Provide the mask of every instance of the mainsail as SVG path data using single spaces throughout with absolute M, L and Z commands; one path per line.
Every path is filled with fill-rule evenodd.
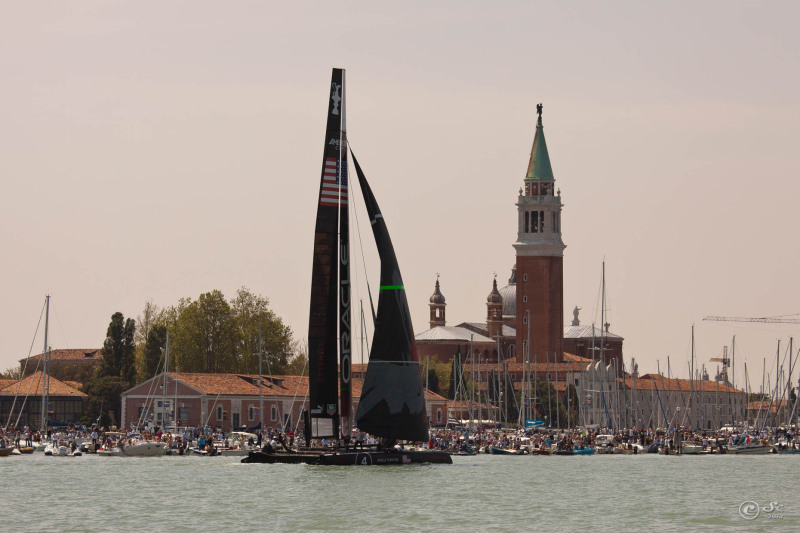
M 353 160 L 373 231 L 381 262 L 380 291 L 375 328 L 366 375 L 356 416 L 356 425 L 361 429 L 375 436 L 391 440 L 427 441 L 428 437 L 428 425 L 426 405 L 421 383 L 419 362 L 415 347 L 414 336 L 405 290 L 392 243 L 382 215 L 355 155 L 351 150 Z
M 343 434 L 350 436 L 350 312 L 348 198 L 346 143 L 344 112 L 344 69 L 333 69 L 332 76 L 315 233 L 309 320 L 308 346 L 309 368 L 309 415 L 307 433 L 312 437 L 339 437 L 341 420 Z M 341 407 L 339 401 L 339 388 L 341 393 Z

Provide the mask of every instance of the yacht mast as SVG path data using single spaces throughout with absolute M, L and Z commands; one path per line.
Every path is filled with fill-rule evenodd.
M 48 375 L 48 339 L 49 317 L 49 309 L 50 295 L 46 295 L 46 306 L 45 323 L 44 338 L 43 361 L 42 388 L 41 422 L 42 430 L 46 433 L 48 424 L 47 420 L 48 412 L 49 380 Z

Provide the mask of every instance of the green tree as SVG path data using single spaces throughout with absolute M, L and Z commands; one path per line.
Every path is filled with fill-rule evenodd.
M 259 330 L 263 345 L 264 361 L 261 368 L 264 373 L 282 374 L 287 372 L 290 359 L 297 356 L 297 352 L 293 349 L 291 328 L 283 324 L 282 320 L 270 309 L 268 298 L 254 294 L 245 287 L 241 287 L 231 302 L 231 306 L 237 328 L 236 367 L 233 371 L 253 374 L 258 372 Z
M 237 330 L 232 309 L 220 291 L 215 290 L 210 292 L 201 294 L 198 300 L 187 304 L 179 313 L 174 327 L 173 344 L 176 363 L 182 372 L 235 372 L 237 337 Z
M 443 384 L 447 384 L 451 381 L 452 365 L 446 362 L 441 362 L 436 355 L 432 355 L 424 363 L 420 365 L 421 369 L 421 376 L 423 388 L 426 383 L 425 367 L 427 370 L 427 383 L 429 390 L 447 398 L 449 397 L 450 386 L 444 387 Z
M 452 363 L 452 367 L 450 375 L 450 382 L 448 398 L 454 400 L 457 392 L 462 395 L 461 400 L 465 400 L 464 396 L 466 389 L 466 382 L 464 377 L 462 356 L 460 346 L 459 346 L 456 353 L 453 358 Z
M 150 328 L 143 350 L 143 367 L 142 375 L 143 381 L 156 375 L 160 369 L 163 353 L 166 344 L 167 332 L 167 327 L 163 324 L 153 324 Z
M 131 385 L 119 376 L 98 376 L 92 381 L 81 389 L 89 396 L 86 414 L 83 422 L 87 424 L 95 424 L 99 418 L 100 426 L 119 425 L 121 410 L 121 395 Z
M 170 368 L 186 372 L 258 373 L 259 329 L 260 327 L 264 357 L 262 373 L 281 374 L 290 371 L 299 374 L 302 370 L 304 360 L 292 339 L 292 331 L 269 307 L 269 300 L 244 287 L 239 289 L 232 300 L 228 301 L 220 290 L 203 293 L 195 302 L 190 298 L 181 298 L 177 305 L 159 309 L 149 301 L 141 317 L 152 316 L 149 332 L 163 325 L 170 334 Z M 145 366 L 152 372 L 152 361 L 145 363 L 146 338 L 144 345 L 140 345 L 140 367 L 144 376 L 149 378 L 152 373 L 144 373 Z M 154 358 L 156 352 L 152 351 L 149 357 Z
M 102 350 L 103 358 L 98 370 L 98 377 L 106 376 L 119 377 L 130 386 L 134 384 L 135 380 L 134 338 L 136 326 L 135 321 L 130 318 L 126 320 L 121 312 L 117 312 L 112 315 Z

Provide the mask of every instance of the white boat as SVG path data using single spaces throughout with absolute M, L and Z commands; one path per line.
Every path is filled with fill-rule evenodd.
M 703 449 L 702 445 L 687 441 L 684 441 L 681 446 L 681 455 L 700 455 Z
M 767 454 L 771 453 L 772 449 L 771 445 L 753 444 L 745 444 L 737 446 L 728 446 L 728 453 L 741 454 Z
M 117 448 L 112 448 L 110 449 L 101 449 L 96 452 L 98 456 L 123 456 L 122 451 Z
M 122 456 L 133 457 L 147 457 L 162 456 L 166 454 L 167 450 L 167 446 L 165 442 L 160 442 L 139 440 L 135 440 L 130 444 L 126 444 L 119 447 Z
M 257 441 L 257 435 L 252 433 L 236 431 L 231 433 L 228 446 L 218 447 L 218 454 L 224 456 L 247 456 L 251 450 L 252 451 L 259 449 L 257 446 L 248 444 L 252 440 L 253 442 Z
M 595 437 L 595 446 L 598 454 L 611 454 L 615 453 L 615 448 L 612 443 L 614 439 L 614 436 L 609 434 L 600 434 Z

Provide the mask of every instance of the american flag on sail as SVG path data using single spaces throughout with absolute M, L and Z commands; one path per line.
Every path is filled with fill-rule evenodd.
M 346 164 L 342 165 L 342 160 L 334 157 L 329 157 L 325 159 L 322 188 L 320 198 L 320 205 L 338 207 L 347 207 L 347 179 Z

